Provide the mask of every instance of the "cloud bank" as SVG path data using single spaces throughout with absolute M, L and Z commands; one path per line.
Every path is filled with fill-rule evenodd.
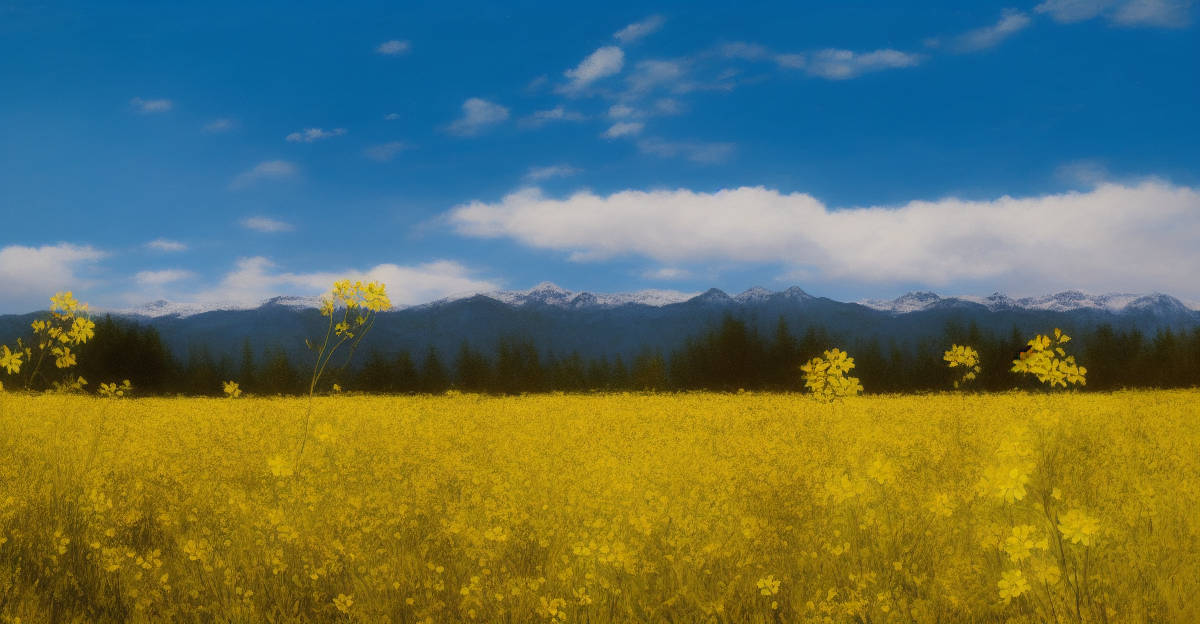
M 460 235 L 479 238 L 509 238 L 533 248 L 563 251 L 576 261 L 593 261 L 619 257 L 644 257 L 672 267 L 684 263 L 763 263 L 799 270 L 824 280 L 871 284 L 902 282 L 940 286 L 974 283 L 1038 293 L 1062 288 L 1145 291 L 1158 290 L 1192 298 L 1200 294 L 1195 275 L 1200 261 L 1200 191 L 1152 180 L 1134 186 L 1103 184 L 1090 191 L 977 201 L 949 198 L 936 201 L 913 201 L 900 206 L 832 209 L 804 192 L 787 194 L 760 187 L 743 187 L 708 193 L 687 190 L 623 191 L 604 196 L 582 191 L 560 200 L 546 196 L 537 188 L 521 189 L 493 203 L 476 201 L 456 206 L 446 215 L 450 226 Z

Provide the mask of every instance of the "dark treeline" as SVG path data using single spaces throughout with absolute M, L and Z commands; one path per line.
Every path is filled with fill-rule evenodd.
M 911 343 L 888 338 L 832 336 L 819 326 L 796 331 L 782 320 L 765 336 L 741 319 L 726 317 L 719 325 L 669 353 L 647 350 L 630 357 L 585 358 L 578 353 L 562 354 L 540 349 L 528 340 L 505 337 L 487 349 L 465 343 L 453 354 L 430 349 L 420 353 L 367 351 L 357 355 L 354 368 L 333 371 L 328 380 L 352 391 L 386 393 L 437 393 L 450 390 L 504 394 L 551 391 L 632 390 L 801 390 L 800 364 L 834 346 L 850 352 L 857 365 L 853 372 L 869 393 L 947 390 L 954 375 L 941 356 L 952 343 L 969 345 L 979 351 L 983 370 L 972 388 L 990 391 L 1036 387 L 1036 382 L 1008 372 L 1012 361 L 1030 338 L 1015 330 L 1005 336 L 983 331 L 974 325 L 947 324 L 941 337 Z M 247 341 L 238 354 L 214 354 L 198 345 L 183 359 L 173 357 L 154 329 L 106 318 L 97 324 L 96 337 L 80 349 L 78 372 L 93 384 L 130 378 L 138 395 L 157 394 L 220 395 L 223 381 L 236 379 L 245 391 L 257 394 L 300 394 L 307 391 L 308 364 L 291 360 L 280 347 L 256 352 Z M 1200 385 L 1200 326 L 1189 331 L 1161 330 L 1152 335 L 1103 325 L 1091 331 L 1072 332 L 1071 352 L 1088 370 L 1087 391 L 1140 387 L 1190 387 Z

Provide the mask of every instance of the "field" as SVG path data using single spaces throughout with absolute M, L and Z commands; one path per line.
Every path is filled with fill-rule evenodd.
M 306 405 L 305 399 L 103 399 L 75 396 L 0 394 L 0 622 L 138 621 L 587 622 L 1197 622 L 1200 611 L 1200 391 L 863 397 L 824 406 L 801 395 L 667 394 L 317 398 L 308 444 L 297 462 Z

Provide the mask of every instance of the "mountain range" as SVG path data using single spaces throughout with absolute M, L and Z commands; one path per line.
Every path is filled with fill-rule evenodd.
M 622 294 L 575 292 L 544 282 L 530 289 L 468 294 L 383 312 L 369 340 L 370 347 L 387 352 L 404 349 L 418 355 L 433 346 L 450 359 L 464 341 L 487 351 L 503 338 L 531 341 L 543 351 L 563 354 L 577 351 L 586 357 L 632 355 L 646 348 L 670 351 L 717 325 L 726 314 L 740 318 L 763 334 L 773 333 L 782 318 L 796 335 L 811 326 L 820 326 L 842 341 L 875 337 L 902 345 L 942 335 L 948 323 L 978 325 L 982 330 L 1006 335 L 1015 330 L 1025 335 L 1061 327 L 1066 331 L 1090 329 L 1102 324 L 1151 333 L 1162 328 L 1189 329 L 1200 325 L 1200 311 L 1167 294 L 1140 295 L 1122 293 L 1091 295 L 1072 290 L 1039 297 L 1014 298 L 998 293 L 983 297 L 965 296 L 942 297 L 932 292 L 910 292 L 895 299 L 842 302 L 812 295 L 797 286 L 779 292 L 755 287 L 733 296 L 714 288 L 698 294 L 656 289 Z M 247 340 L 255 351 L 277 347 L 299 356 L 304 350 L 302 339 L 324 331 L 317 297 L 276 297 L 256 305 L 203 305 L 162 301 L 108 313 L 156 328 L 170 349 L 180 357 L 200 347 L 216 355 L 236 354 Z M 0 342 L 9 342 L 24 333 L 35 314 L 0 316 Z

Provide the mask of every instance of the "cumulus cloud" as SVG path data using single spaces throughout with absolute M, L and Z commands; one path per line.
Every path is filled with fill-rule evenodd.
M 43 308 L 47 305 L 49 297 L 57 291 L 66 290 L 78 291 L 88 286 L 89 282 L 85 275 L 100 260 L 106 257 L 106 253 L 91 246 L 60 243 L 53 245 L 33 246 L 13 245 L 0 247 L 0 290 L 4 295 L 0 300 L 0 312 L 10 313 L 27 312 Z
M 295 142 L 312 143 L 321 140 L 344 135 L 347 129 L 341 128 L 337 128 L 327 131 L 321 128 L 306 128 L 306 129 L 288 134 L 285 138 L 287 142 Z
M 1174 28 L 1186 27 L 1190 22 L 1190 0 L 1045 0 L 1034 8 L 1035 12 L 1047 14 L 1056 21 L 1063 23 L 1071 23 L 1102 17 L 1116 24 L 1133 27 L 1140 26 Z
M 1090 191 L 979 201 L 958 200 L 914 201 L 899 206 L 832 209 L 807 193 L 786 194 L 760 187 L 744 187 L 709 193 L 686 190 L 624 191 L 605 196 L 583 191 L 562 199 L 549 198 L 536 188 L 522 189 L 492 203 L 476 201 L 456 206 L 447 215 L 448 222 L 460 235 L 484 238 L 510 238 L 530 247 L 562 251 L 578 262 L 628 256 L 648 258 L 669 266 L 690 262 L 767 263 L 805 271 L 825 280 L 869 284 L 904 282 L 938 287 L 967 283 L 1044 292 L 1065 288 L 1092 290 L 1161 291 L 1189 297 L 1200 295 L 1194 274 L 1200 260 L 1200 190 L 1150 180 L 1136 185 L 1103 184 Z
M 473 136 L 480 133 L 485 129 L 509 118 L 509 110 L 505 107 L 477 97 L 466 99 L 462 106 L 462 117 L 450 124 L 447 129 L 450 133 L 462 136 Z
M 273 296 L 284 295 L 314 296 L 327 292 L 333 282 L 342 279 L 384 282 L 393 305 L 408 305 L 422 303 L 458 293 L 491 291 L 498 289 L 498 284 L 488 279 L 477 277 L 475 272 L 458 262 L 442 260 L 413 265 L 380 264 L 367 269 L 347 269 L 339 271 L 323 271 L 303 273 L 280 271 L 278 266 L 266 257 L 246 257 L 237 261 L 235 268 L 222 278 L 217 288 L 199 294 L 195 299 L 201 302 L 234 302 L 244 304 L 255 304 Z
M 563 73 L 570 81 L 561 90 L 568 93 L 577 93 L 598 80 L 620 72 L 624 63 L 624 54 L 620 47 L 614 46 L 605 46 L 596 50 L 582 61 L 578 66 Z
M 294 176 L 297 172 L 296 166 L 288 161 L 278 160 L 261 162 L 251 169 L 240 174 L 231 181 L 230 188 L 236 190 L 248 187 L 261 180 L 286 178 Z
M 659 15 L 654 15 L 638 22 L 632 23 L 613 34 L 614 38 L 624 44 L 630 44 L 659 30 L 665 22 L 665 18 Z
M 587 120 L 587 116 L 579 112 L 566 109 L 564 106 L 560 105 L 550 109 L 537 111 L 524 118 L 520 122 L 520 126 L 533 128 L 540 127 L 552 122 L 570 122 Z
M 179 269 L 163 269 L 165 270 L 141 271 L 135 274 L 135 281 L 141 286 L 159 287 L 194 277 L 194 273 L 190 271 Z
M 387 162 L 391 160 L 400 153 L 411 148 L 408 144 L 402 141 L 393 141 L 365 148 L 364 155 L 373 160 L 380 162 Z
M 916 55 L 891 49 L 883 49 L 864 53 L 838 49 L 825 49 L 812 54 L 803 67 L 806 72 L 812 75 L 832 80 L 841 80 L 854 78 L 866 73 L 888 69 L 912 67 L 918 64 L 922 58 Z
M 1031 21 L 1028 15 L 1022 12 L 1009 10 L 1004 12 L 999 21 L 992 25 L 969 31 L 954 38 L 950 45 L 950 49 L 956 52 L 963 53 L 980 51 L 997 46 L 1006 39 L 1027 27 Z
M 130 104 L 136 112 L 143 114 L 163 113 L 170 111 L 173 107 L 173 102 L 168 99 L 155 99 L 147 100 L 139 97 L 135 97 L 130 100 Z
M 638 142 L 638 147 L 641 152 L 667 158 L 681 157 L 696 163 L 707 164 L 713 164 L 727 160 L 735 152 L 735 147 L 732 143 L 722 142 L 676 141 L 669 141 L 657 138 L 648 138 Z
M 146 247 L 155 251 L 168 252 L 181 252 L 187 250 L 187 245 L 181 242 L 164 238 L 159 238 L 146 243 Z
M 643 130 L 644 126 L 643 122 L 618 122 L 609 127 L 603 134 L 603 137 L 611 139 L 637 135 Z
M 525 180 L 536 181 L 540 181 L 555 178 L 565 177 L 577 174 L 580 170 L 569 165 L 562 164 L 536 167 L 531 167 L 524 176 Z
M 411 45 L 409 41 L 403 40 L 389 40 L 378 45 L 375 50 L 377 54 L 393 56 L 404 54 L 411 49 Z
M 295 228 L 293 224 L 272 218 L 264 217 L 250 217 L 242 219 L 239 223 L 244 228 L 264 233 L 276 233 L 293 231 Z

